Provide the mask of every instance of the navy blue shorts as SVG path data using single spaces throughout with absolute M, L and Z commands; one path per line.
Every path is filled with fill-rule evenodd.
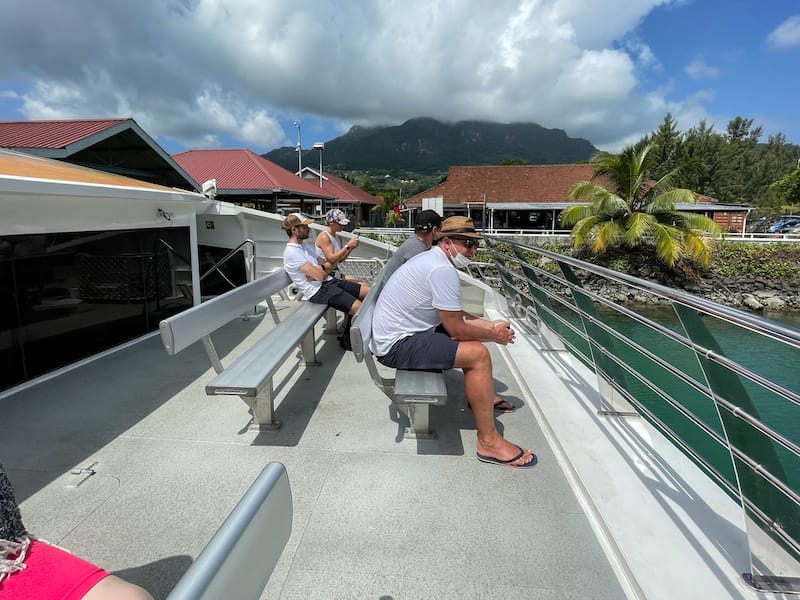
M 310 302 L 322 304 L 326 304 L 345 313 L 349 312 L 354 302 L 359 299 L 360 289 L 360 283 L 348 281 L 341 279 L 328 279 L 323 282 L 319 291 L 309 299 Z
M 414 370 L 440 370 L 453 368 L 459 343 L 448 335 L 437 331 L 429 331 L 415 334 L 404 338 L 395 343 L 387 354 L 376 359 L 383 365 L 397 369 Z

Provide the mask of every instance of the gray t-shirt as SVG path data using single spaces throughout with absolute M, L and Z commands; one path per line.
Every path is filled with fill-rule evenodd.
M 387 263 L 384 268 L 386 273 L 385 277 L 389 276 L 400 266 L 412 257 L 428 250 L 424 243 L 416 235 L 412 235 L 399 247 L 392 257 Z

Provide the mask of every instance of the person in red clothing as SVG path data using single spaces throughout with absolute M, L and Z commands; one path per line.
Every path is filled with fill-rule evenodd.
M 8 600 L 153 600 L 152 596 L 142 588 L 121 579 L 65 550 L 31 536 L 24 527 L 11 485 L 0 464 L 0 599 Z

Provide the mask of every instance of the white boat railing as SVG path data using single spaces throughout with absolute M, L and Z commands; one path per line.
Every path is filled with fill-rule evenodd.
M 741 573 L 744 582 L 758 592 L 800 593 L 800 376 L 800 330 L 676 290 L 537 247 L 490 235 L 486 239 L 496 267 L 496 276 L 484 265 L 475 265 L 476 274 L 501 288 L 514 315 L 526 321 L 552 350 L 568 350 L 596 372 L 601 397 L 598 413 L 611 416 L 643 416 L 742 505 L 750 553 L 749 570 Z

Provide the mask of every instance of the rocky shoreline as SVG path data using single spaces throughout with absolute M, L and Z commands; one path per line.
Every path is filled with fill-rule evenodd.
M 800 281 L 774 281 L 755 279 L 742 279 L 721 278 L 713 280 L 706 280 L 678 285 L 663 284 L 689 293 L 696 296 L 727 306 L 754 312 L 763 312 L 800 311 Z M 631 303 L 649 303 L 654 304 L 665 303 L 665 301 L 634 291 L 627 287 L 605 280 L 601 282 L 587 281 L 583 283 L 593 291 L 622 304 Z
M 696 296 L 727 306 L 753 312 L 777 313 L 782 312 L 800 313 L 800 280 L 774 280 L 762 278 L 723 278 L 703 279 L 696 281 L 675 280 L 661 281 L 652 277 L 646 279 L 674 289 L 679 289 Z M 608 280 L 588 276 L 581 279 L 584 286 L 596 294 L 609 298 L 620 304 L 666 304 L 667 301 Z M 497 273 L 485 272 L 490 278 Z
M 762 279 L 739 279 L 721 278 L 714 281 L 705 281 L 684 287 L 685 291 L 721 304 L 751 311 L 777 312 L 782 311 L 800 311 L 800 281 L 777 281 Z

